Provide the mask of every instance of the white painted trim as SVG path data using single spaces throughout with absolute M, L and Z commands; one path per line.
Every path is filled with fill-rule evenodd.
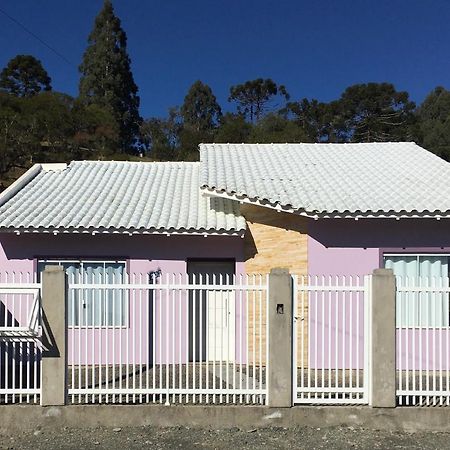
M 31 234 L 88 234 L 95 235 L 104 234 L 108 235 L 112 234 L 121 235 L 164 235 L 168 237 L 173 235 L 188 236 L 202 236 L 206 237 L 211 236 L 243 236 L 246 230 L 222 231 L 214 230 L 216 231 L 205 230 L 185 231 L 177 230 L 173 231 L 161 230 L 151 230 L 147 229 L 143 230 L 113 229 L 97 228 L 88 229 L 80 228 L 74 228 L 56 229 L 50 228 L 46 229 L 42 228 L 27 228 L 5 227 L 0 227 L 0 233 Z

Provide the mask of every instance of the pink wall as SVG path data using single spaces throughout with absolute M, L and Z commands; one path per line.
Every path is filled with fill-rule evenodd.
M 148 283 L 148 272 L 161 268 L 162 275 L 176 273 L 186 274 L 188 258 L 223 259 L 234 258 L 236 274 L 244 273 L 243 252 L 243 239 L 239 237 L 223 236 L 154 236 L 95 235 L 30 235 L 0 234 L 0 281 L 4 280 L 4 273 L 35 273 L 37 259 L 43 258 L 77 259 L 118 259 L 127 261 L 127 271 L 132 281 Z M 127 361 L 146 364 L 152 359 L 153 349 L 147 347 L 151 340 L 146 337 L 151 331 L 149 312 L 148 292 L 135 291 L 129 302 L 129 320 L 127 329 L 105 329 L 94 331 L 90 329 L 70 329 L 68 346 L 69 350 L 69 360 L 75 364 L 91 363 L 93 361 L 105 363 L 107 354 L 110 362 L 121 364 Z M 163 340 L 155 346 L 155 363 L 164 362 L 187 361 L 187 353 L 185 343 L 188 338 L 187 323 L 187 300 L 184 294 L 176 301 L 184 303 L 177 309 L 175 303 L 165 304 L 164 299 L 155 298 L 156 334 L 159 334 L 159 327 L 164 330 L 167 323 L 165 316 L 169 316 L 169 325 L 173 333 L 162 332 Z M 236 327 L 242 320 L 239 307 L 236 307 Z M 236 358 L 243 358 L 240 349 L 236 349 Z M 80 347 L 84 356 L 78 358 Z
M 122 259 L 127 260 L 129 265 L 128 270 L 130 274 L 146 273 L 159 267 L 164 273 L 185 272 L 187 258 L 234 258 L 236 262 L 236 273 L 243 273 L 243 239 L 239 237 L 225 236 L 211 236 L 206 238 L 202 236 L 181 236 L 135 235 L 131 236 L 119 235 L 52 235 L 42 234 L 38 235 L 26 234 L 21 235 L 7 234 L 0 234 L 0 272 L 11 271 L 34 271 L 33 260 L 37 258 L 89 258 Z
M 308 275 L 362 275 L 371 273 L 375 268 L 382 267 L 382 256 L 384 252 L 450 252 L 450 220 L 408 219 L 399 220 L 391 219 L 361 219 L 357 221 L 344 219 L 311 220 L 308 225 Z
M 330 275 L 347 276 L 362 276 L 370 273 L 376 268 L 383 267 L 383 253 L 450 253 L 450 220 L 432 220 L 424 219 L 384 220 L 366 219 L 364 220 L 325 220 L 311 221 L 308 225 L 309 236 L 308 241 L 308 274 L 312 276 Z M 325 307 L 319 302 L 311 301 L 309 324 L 311 332 L 310 347 L 310 367 L 341 367 L 345 363 L 346 367 L 356 367 L 354 362 L 363 360 L 363 325 L 359 330 L 353 329 L 353 334 L 349 335 L 350 323 L 363 323 L 363 310 L 360 310 L 359 321 L 356 320 L 356 309 L 353 310 L 353 319 L 348 318 L 344 321 L 337 319 L 335 314 L 331 314 L 331 324 L 326 313 L 322 322 L 321 318 Z M 411 352 L 405 353 L 405 343 L 401 352 L 398 346 L 397 358 L 399 367 L 405 368 L 407 363 L 410 369 L 414 363 L 417 367 L 432 368 L 440 368 L 439 349 L 444 352 L 449 350 L 432 344 L 441 341 L 431 339 L 425 344 L 429 348 L 427 361 L 424 354 L 413 362 Z M 417 350 L 420 342 L 426 342 L 419 330 L 410 331 L 402 338 L 409 340 L 409 350 L 415 341 Z M 329 330 L 333 330 L 332 334 L 336 333 L 336 339 L 332 340 L 333 346 L 333 355 L 338 355 L 338 361 L 330 360 L 327 344 Z M 343 353 L 344 334 L 347 348 L 347 360 L 340 363 Z M 321 339 L 322 332 L 325 337 L 323 347 Z M 346 322 L 346 329 L 344 333 L 342 322 Z M 349 360 L 351 347 L 353 362 Z M 439 332 L 446 334 L 445 329 Z M 359 346 L 359 353 L 355 353 Z

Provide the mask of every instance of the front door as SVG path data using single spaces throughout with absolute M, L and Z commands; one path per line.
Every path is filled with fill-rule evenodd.
M 189 261 L 188 266 L 188 272 L 191 283 L 195 280 L 196 284 L 208 284 L 210 287 L 197 291 L 190 291 L 189 312 L 191 328 L 190 337 L 190 361 L 233 361 L 235 354 L 235 294 L 233 290 L 217 289 L 210 285 L 219 285 L 232 284 L 235 265 L 233 261 Z

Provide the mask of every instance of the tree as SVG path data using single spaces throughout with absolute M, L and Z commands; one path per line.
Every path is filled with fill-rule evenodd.
M 416 135 L 421 145 L 447 160 L 450 160 L 450 92 L 442 87 L 437 87 L 428 95 L 420 106 L 417 111 L 418 126 L 416 128 Z
M 46 71 L 43 67 L 41 62 L 31 55 L 18 55 L 10 60 L 7 65 L 0 74 L 0 89 L 13 95 L 19 97 L 30 97 L 42 91 L 51 91 L 51 80 Z
M 33 154 L 39 147 L 39 139 L 36 135 L 36 128 L 27 115 L 25 114 L 23 100 L 5 93 L 0 93 L 0 185 L 3 186 L 8 173 L 12 170 L 18 168 L 28 168 L 31 164 Z
M 253 126 L 252 124 L 248 123 L 242 115 L 238 114 L 226 113 L 222 118 L 221 123 L 218 129 L 214 138 L 216 142 L 229 143 L 243 143 L 248 142 L 249 136 Z
M 296 143 L 308 141 L 308 137 L 304 130 L 293 121 L 291 121 L 279 114 L 271 113 L 262 118 L 253 128 L 249 137 L 249 142 L 260 143 L 270 143 L 283 142 Z
M 176 109 L 172 108 L 167 119 L 151 118 L 145 121 L 144 122 L 141 127 L 141 135 L 145 146 L 153 159 L 163 161 L 168 161 L 176 159 L 179 141 L 179 134 L 181 126 L 178 113 Z
M 292 102 L 287 104 L 285 110 L 282 111 L 286 118 L 290 118 L 302 128 L 306 136 L 306 142 L 321 142 L 328 141 L 330 138 L 334 114 L 332 112 L 332 108 L 331 104 L 320 102 L 315 99 L 309 100 L 305 98 L 297 102 Z
M 76 100 L 72 110 L 73 134 L 70 138 L 70 144 L 74 157 L 81 158 L 91 158 L 101 159 L 105 158 L 119 150 L 119 128 L 112 114 L 106 109 L 97 105 L 86 105 Z
M 368 83 L 366 84 L 358 84 L 348 87 L 344 92 L 338 102 L 339 108 L 345 123 L 347 139 L 354 142 L 391 141 L 407 140 L 409 136 L 409 131 L 414 118 L 413 112 L 416 105 L 409 98 L 409 94 L 405 91 L 398 92 L 391 83 Z
M 138 111 L 139 105 L 138 89 L 134 81 L 130 65 L 130 59 L 127 52 L 127 37 L 121 26 L 120 20 L 115 14 L 110 0 L 105 0 L 102 9 L 96 18 L 94 27 L 88 39 L 88 47 L 85 51 L 80 69 L 82 74 L 79 86 L 79 97 L 81 101 L 88 105 L 94 104 L 109 109 L 113 115 L 119 127 L 120 144 L 122 151 L 132 151 L 136 143 L 140 125 L 142 121 Z
M 181 115 L 185 124 L 192 126 L 196 131 L 211 130 L 217 126 L 222 115 L 221 109 L 210 87 L 200 81 L 196 81 L 190 88 L 184 100 L 184 102 L 181 108 Z
M 277 96 L 282 99 L 288 100 L 289 96 L 284 85 L 278 85 L 271 79 L 265 79 L 259 78 L 244 83 L 233 86 L 230 89 L 229 101 L 232 101 L 237 103 L 238 112 L 244 115 L 251 123 L 260 119 L 269 106 L 269 102 L 275 100 Z

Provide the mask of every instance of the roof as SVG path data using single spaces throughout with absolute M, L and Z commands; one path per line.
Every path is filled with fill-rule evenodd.
M 267 206 L 316 218 L 325 217 L 450 217 L 450 164 L 414 143 L 357 143 L 351 144 L 201 144 L 200 150 L 202 165 L 201 188 L 213 195 Z
M 189 234 L 241 234 L 245 229 L 245 219 L 240 215 L 238 203 L 229 200 L 202 195 L 199 188 L 200 163 L 172 162 L 141 162 L 82 161 L 71 163 L 67 166 L 58 164 L 36 165 L 0 195 L 0 231 L 37 232 L 89 232 Z

